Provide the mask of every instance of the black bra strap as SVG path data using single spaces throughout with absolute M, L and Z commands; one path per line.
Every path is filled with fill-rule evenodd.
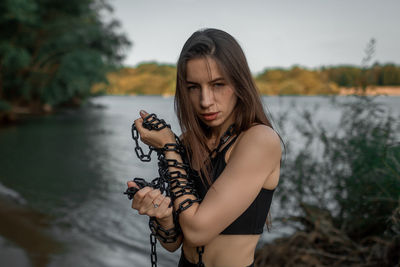
M 225 154 L 226 152 L 236 140 L 238 137 L 238 135 L 237 135 L 230 141 L 229 142 L 229 143 L 224 146 L 218 153 Z

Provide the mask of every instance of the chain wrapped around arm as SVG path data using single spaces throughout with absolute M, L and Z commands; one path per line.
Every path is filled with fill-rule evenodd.
M 189 176 L 195 172 L 190 167 L 186 156 L 186 152 L 178 137 L 175 134 L 175 143 L 167 143 L 164 147 L 159 149 L 149 146 L 149 153 L 145 154 L 139 144 L 139 134 L 134 123 L 132 126 L 132 137 L 135 142 L 135 152 L 137 156 L 141 161 L 148 162 L 151 160 L 151 155 L 152 151 L 156 151 L 158 156 L 159 177 L 155 178 L 150 183 L 141 178 L 134 178 L 133 181 L 137 184 L 139 188 L 130 187 L 124 192 L 131 200 L 138 190 L 147 186 L 158 189 L 167 196 L 171 198 L 171 206 L 179 198 L 191 195 L 193 198 L 187 198 L 181 201 L 178 207 L 173 213 L 174 227 L 169 229 L 164 229 L 157 221 L 155 217 L 151 217 L 149 221 L 151 250 L 151 262 L 153 267 L 157 266 L 156 243 L 156 237 L 163 243 L 175 243 L 181 234 L 178 217 L 180 213 L 187 209 L 195 203 L 201 201 L 195 189 L 193 180 Z M 150 114 L 143 119 L 143 127 L 149 130 L 160 130 L 170 126 L 163 120 L 158 119 L 155 114 Z M 167 158 L 166 153 L 178 153 L 181 161 Z M 203 246 L 199 253 L 199 261 L 198 266 L 204 266 L 201 260 L 201 252 L 205 250 Z M 175 170 L 170 171 L 171 167 Z
M 179 223 L 179 214 L 189 208 L 195 203 L 201 201 L 195 189 L 194 182 L 194 178 L 199 174 L 191 168 L 189 162 L 185 148 L 181 143 L 178 137 L 175 134 L 175 143 L 167 143 L 163 148 L 157 149 L 150 146 L 148 154 L 144 154 L 143 150 L 140 148 L 138 140 L 139 136 L 138 132 L 134 124 L 132 126 L 132 136 L 136 144 L 135 151 L 138 157 L 142 161 L 150 161 L 152 151 L 156 151 L 158 156 L 159 177 L 155 178 L 149 183 L 141 178 L 135 178 L 134 180 L 140 189 L 146 186 L 157 188 L 171 198 L 171 205 L 176 206 L 173 215 L 174 227 L 169 229 L 164 229 L 157 221 L 154 217 L 150 218 L 149 225 L 151 231 L 150 240 L 152 246 L 151 253 L 151 257 L 152 267 L 156 266 L 157 261 L 156 248 L 156 236 L 162 243 L 175 243 L 182 232 Z M 170 125 L 166 124 L 164 120 L 159 120 L 155 114 L 150 114 L 144 118 L 143 127 L 149 130 L 160 130 L 166 127 L 170 128 Z M 232 124 L 221 137 L 218 146 L 210 152 L 210 157 L 218 153 L 221 148 L 235 133 L 235 125 Z M 204 252 L 204 246 L 197 247 L 197 251 L 199 259 L 197 266 L 204 267 L 202 260 L 202 256 Z M 131 200 L 139 189 L 130 187 L 125 193 Z M 176 153 L 172 159 L 167 157 L 172 153 Z
M 178 138 L 176 136 L 176 143 L 169 143 L 164 146 L 158 154 L 158 159 L 159 173 L 163 180 L 167 181 L 168 186 L 167 195 L 170 196 L 172 201 L 175 205 L 174 217 L 177 225 L 179 225 L 179 214 L 189 208 L 195 203 L 202 202 L 196 191 L 193 178 L 198 174 L 191 169 L 187 158 L 185 149 Z M 199 259 L 197 266 L 203 267 L 204 265 L 202 261 L 202 255 L 204 251 L 204 246 L 197 248 Z M 173 152 L 177 154 L 173 155 L 171 159 L 170 157 Z M 177 158 L 173 157 L 177 155 Z M 176 159 L 180 158 L 180 160 Z

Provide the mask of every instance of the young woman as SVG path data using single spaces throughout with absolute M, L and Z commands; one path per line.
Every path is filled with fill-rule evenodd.
M 183 134 L 180 138 L 187 151 L 190 167 L 200 175 L 192 177 L 184 170 L 172 166 L 168 166 L 169 172 L 180 171 L 177 180 L 182 181 L 193 179 L 195 192 L 183 186 L 186 194 L 178 194 L 179 188 L 171 189 L 176 192 L 172 199 L 161 194 L 159 190 L 146 187 L 137 192 L 132 202 L 132 208 L 137 210 L 142 214 L 156 218 L 156 223 L 166 230 L 175 227 L 173 216 L 174 211 L 179 210 L 178 221 L 182 232 L 174 243 L 161 243 L 168 251 L 174 251 L 182 245 L 182 252 L 179 266 L 195 266 L 200 260 L 206 267 L 237 266 L 253 266 L 255 248 L 264 227 L 271 203 L 273 193 L 279 179 L 281 152 L 280 139 L 264 112 L 262 104 L 243 52 L 236 40 L 226 32 L 215 29 L 206 29 L 195 32 L 184 45 L 177 64 L 177 82 L 175 100 L 175 108 Z M 134 122 L 143 142 L 158 148 L 177 141 L 169 128 L 158 131 L 145 129 L 142 125 L 143 120 L 148 114 L 141 110 L 141 117 Z M 165 151 L 165 159 L 183 162 L 182 155 L 174 151 Z M 138 187 L 134 182 L 128 182 L 128 187 Z M 185 205 L 191 203 L 184 209 L 180 208 L 180 204 Z M 197 200 L 197 194 L 201 200 Z

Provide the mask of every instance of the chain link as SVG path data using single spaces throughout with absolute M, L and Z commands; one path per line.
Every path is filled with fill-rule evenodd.
M 157 239 L 155 234 L 151 233 L 150 236 L 151 249 L 151 253 L 150 258 L 151 256 L 151 263 L 152 267 L 157 267 L 157 256 L 156 249 Z
M 137 156 L 140 160 L 144 162 L 147 162 L 151 161 L 151 157 L 152 151 L 156 150 L 157 149 L 149 145 L 149 150 L 147 154 L 145 154 L 139 144 L 139 133 L 136 127 L 135 123 L 133 123 L 131 129 L 131 131 L 132 137 L 135 142 L 135 152 Z M 167 127 L 171 128 L 169 124 L 168 124 L 163 120 L 158 119 L 156 115 L 153 113 L 146 116 L 143 120 L 143 127 L 149 130 L 161 130 Z
M 210 152 L 210 157 L 212 157 L 217 153 L 218 153 L 223 145 L 234 135 L 235 131 L 235 125 L 233 124 L 231 125 L 230 126 L 225 133 L 221 136 L 220 141 L 217 147 Z
M 165 229 L 160 225 L 158 223 L 155 217 L 151 217 L 149 220 L 149 227 L 152 233 L 153 234 L 159 238 L 163 243 L 172 243 L 176 242 L 182 230 L 178 227 L 174 227 L 170 229 Z
M 204 246 L 200 246 L 202 247 L 198 247 L 196 248 L 199 258 L 199 260 L 197 264 L 197 267 L 205 267 L 205 266 L 202 260 L 202 256 L 204 252 Z
M 132 137 L 135 142 L 135 152 L 137 156 L 141 161 L 145 162 L 149 162 L 151 159 L 151 154 L 154 149 L 153 147 L 149 146 L 149 152 L 146 154 L 144 153 L 142 149 L 139 145 L 139 134 L 136 128 L 135 124 L 132 124 L 132 130 L 131 128 L 132 136 Z

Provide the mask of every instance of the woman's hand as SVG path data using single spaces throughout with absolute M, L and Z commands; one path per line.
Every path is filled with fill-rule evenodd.
M 149 115 L 148 113 L 142 110 L 140 112 L 140 118 L 139 118 L 134 121 L 136 128 L 139 132 L 141 141 L 146 144 L 156 148 L 160 148 L 164 147 L 165 144 L 170 143 L 175 143 L 175 136 L 173 132 L 167 127 L 163 129 L 158 131 L 156 130 L 149 130 L 143 127 L 142 123 L 144 118 Z
M 142 215 L 147 215 L 151 217 L 155 217 L 160 224 L 167 228 L 171 228 L 173 225 L 172 210 L 172 206 L 170 206 L 171 199 L 161 194 L 160 190 L 149 187 L 144 187 L 137 192 L 134 197 L 132 201 L 132 208 L 138 210 L 138 213 Z M 128 187 L 134 187 L 139 188 L 135 182 L 130 181 L 127 183 Z

